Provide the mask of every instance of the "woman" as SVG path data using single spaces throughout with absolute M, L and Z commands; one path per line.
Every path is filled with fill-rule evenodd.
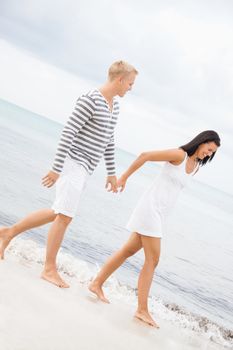
M 138 203 L 129 220 L 127 227 L 132 233 L 127 243 L 109 259 L 89 286 L 89 290 L 97 295 L 103 302 L 109 302 L 104 295 L 102 288 L 103 284 L 110 275 L 128 258 L 143 248 L 145 257 L 145 261 L 138 280 L 138 306 L 135 315 L 136 318 L 152 326 L 158 328 L 158 326 L 151 316 L 148 310 L 148 297 L 154 272 L 159 260 L 160 254 L 160 246 L 163 230 L 163 224 L 175 203 L 178 195 L 189 179 L 193 175 L 199 170 L 199 167 L 204 165 L 212 160 L 220 144 L 220 139 L 218 135 L 215 131 L 208 130 L 201 133 L 188 143 L 176 149 L 172 149 L 160 151 L 154 151 L 142 153 L 131 165 L 118 181 L 118 185 L 123 191 L 129 177 L 147 161 L 164 161 L 166 162 L 160 174 L 156 180 L 148 190 L 144 194 Z

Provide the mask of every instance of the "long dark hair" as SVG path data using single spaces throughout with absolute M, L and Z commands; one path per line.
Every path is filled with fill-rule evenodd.
M 204 131 L 199 134 L 193 139 L 188 143 L 184 145 L 179 147 L 180 148 L 187 152 L 188 156 L 192 156 L 196 151 L 199 146 L 204 143 L 213 142 L 219 147 L 220 145 L 220 138 L 216 131 L 210 130 L 206 130 L 208 131 Z M 210 156 L 207 156 L 203 159 L 198 159 L 198 163 L 202 166 L 211 161 L 215 155 L 216 152 L 212 152 L 214 153 Z

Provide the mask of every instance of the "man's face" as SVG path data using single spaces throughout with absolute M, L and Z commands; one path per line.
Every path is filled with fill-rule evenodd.
M 136 74 L 132 72 L 132 73 L 126 75 L 119 78 L 118 91 L 118 96 L 123 97 L 126 93 L 132 89 L 136 76 Z

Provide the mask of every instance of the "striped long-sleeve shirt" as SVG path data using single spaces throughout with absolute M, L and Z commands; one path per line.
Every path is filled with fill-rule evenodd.
M 113 106 L 111 112 L 107 102 L 99 90 L 95 89 L 86 94 L 85 94 L 78 98 L 74 110 L 68 120 L 62 132 L 61 138 L 58 146 L 52 170 L 58 173 L 62 171 L 65 159 L 68 156 L 85 167 L 89 174 L 92 173 L 102 157 L 104 156 L 108 176 L 109 175 L 115 175 L 115 155 L 114 132 L 119 112 L 119 103 L 113 98 Z

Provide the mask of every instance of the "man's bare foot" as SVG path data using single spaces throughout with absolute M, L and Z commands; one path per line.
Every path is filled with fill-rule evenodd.
M 88 287 L 88 288 L 92 293 L 96 294 L 97 297 L 102 301 L 106 303 L 110 303 L 108 299 L 105 297 L 102 289 L 100 285 L 97 283 L 93 281 Z
M 143 322 L 153 327 L 158 328 L 159 328 L 159 327 L 148 312 L 146 311 L 140 311 L 142 312 L 137 311 L 134 316 L 137 320 L 138 319 Z
M 44 270 L 41 275 L 41 278 L 61 288 L 68 288 L 70 287 L 60 276 L 56 270 L 46 271 Z
M 9 235 L 10 229 L 10 228 L 5 227 L 1 227 L 0 230 L 0 259 L 4 259 L 4 252 L 7 247 L 9 244 L 11 240 L 10 233 Z

